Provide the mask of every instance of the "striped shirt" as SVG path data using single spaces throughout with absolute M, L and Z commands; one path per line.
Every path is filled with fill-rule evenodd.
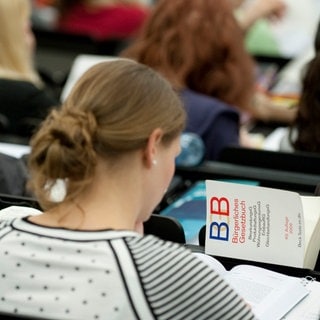
M 225 319 L 254 319 L 253 314 L 245 303 L 221 277 L 187 249 L 178 244 L 161 240 L 151 235 L 142 236 L 132 231 L 103 230 L 99 231 L 78 231 L 40 226 L 20 218 L 0 222 L 0 311 L 56 319 L 109 319 L 129 320 L 170 319 L 178 320 Z

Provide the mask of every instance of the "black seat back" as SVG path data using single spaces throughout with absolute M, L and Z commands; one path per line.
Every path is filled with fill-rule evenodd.
M 266 168 L 276 170 L 281 170 L 293 172 L 316 174 L 320 174 L 320 156 L 319 154 L 304 152 L 292 152 L 294 153 L 287 152 L 273 151 L 240 147 L 232 146 L 234 147 L 227 147 L 223 149 L 218 159 L 218 161 L 253 167 Z
M 163 240 L 175 242 L 179 243 L 184 244 L 186 243 L 185 234 L 182 225 L 175 219 L 171 217 L 166 216 L 162 216 L 158 214 L 152 214 L 148 221 L 144 222 L 144 230 L 145 234 L 151 234 L 157 236 Z

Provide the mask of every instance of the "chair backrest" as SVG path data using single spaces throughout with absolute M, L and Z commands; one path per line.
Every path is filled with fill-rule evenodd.
M 30 207 L 36 209 L 41 210 L 41 208 L 37 200 L 31 197 L 25 196 L 18 196 L 4 193 L 0 193 L 0 210 L 6 208 L 10 206 L 19 206 Z
M 62 85 L 69 71 L 73 61 L 79 54 L 104 55 L 116 56 L 129 44 L 128 40 L 120 39 L 109 39 L 101 41 L 97 41 L 85 35 L 76 34 L 35 28 L 33 31 L 37 42 L 37 47 L 35 60 L 37 68 L 44 79 L 48 83 L 55 86 Z
M 116 55 L 129 44 L 129 40 L 120 39 L 118 38 L 102 40 L 97 41 L 89 36 L 85 35 L 69 33 L 55 30 L 53 32 L 52 30 L 40 29 L 35 28 L 33 31 L 37 40 L 37 45 L 42 48 L 44 47 L 62 51 L 62 50 L 79 54 L 80 53 L 86 53 L 106 55 Z
M 144 230 L 145 234 L 151 234 L 157 236 L 162 239 L 168 241 L 176 242 L 182 244 L 186 244 L 185 234 L 182 225 L 174 218 L 166 216 L 162 216 L 158 214 L 152 214 L 148 221 L 144 222 Z
M 26 183 L 28 175 L 27 171 L 27 167 L 25 162 L 23 158 L 17 158 L 0 152 L 0 193 L 22 196 L 27 194 L 26 187 Z
M 199 230 L 198 241 L 199 239 L 199 246 L 204 247 L 205 245 L 205 241 L 206 229 L 206 225 L 202 225 L 204 226 Z
M 286 152 L 265 150 L 241 147 L 231 146 L 223 149 L 219 156 L 218 161 L 254 167 L 267 168 L 275 170 L 281 170 L 293 172 L 316 174 L 320 174 L 320 155 L 318 154 L 306 152 Z

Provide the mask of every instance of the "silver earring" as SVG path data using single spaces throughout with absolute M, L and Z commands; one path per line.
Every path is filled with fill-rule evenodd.
M 157 160 L 153 159 L 152 162 L 153 165 L 157 165 Z

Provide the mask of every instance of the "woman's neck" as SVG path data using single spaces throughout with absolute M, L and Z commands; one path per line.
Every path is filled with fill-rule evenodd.
M 30 221 L 48 226 L 59 227 L 70 229 L 89 230 L 114 229 L 125 229 L 134 230 L 141 210 L 141 195 L 142 189 L 140 176 L 136 170 L 121 170 L 115 173 L 107 173 L 103 166 L 98 165 L 96 173 L 92 183 L 78 196 L 74 199 L 62 203 L 53 208 L 41 215 L 30 218 Z

